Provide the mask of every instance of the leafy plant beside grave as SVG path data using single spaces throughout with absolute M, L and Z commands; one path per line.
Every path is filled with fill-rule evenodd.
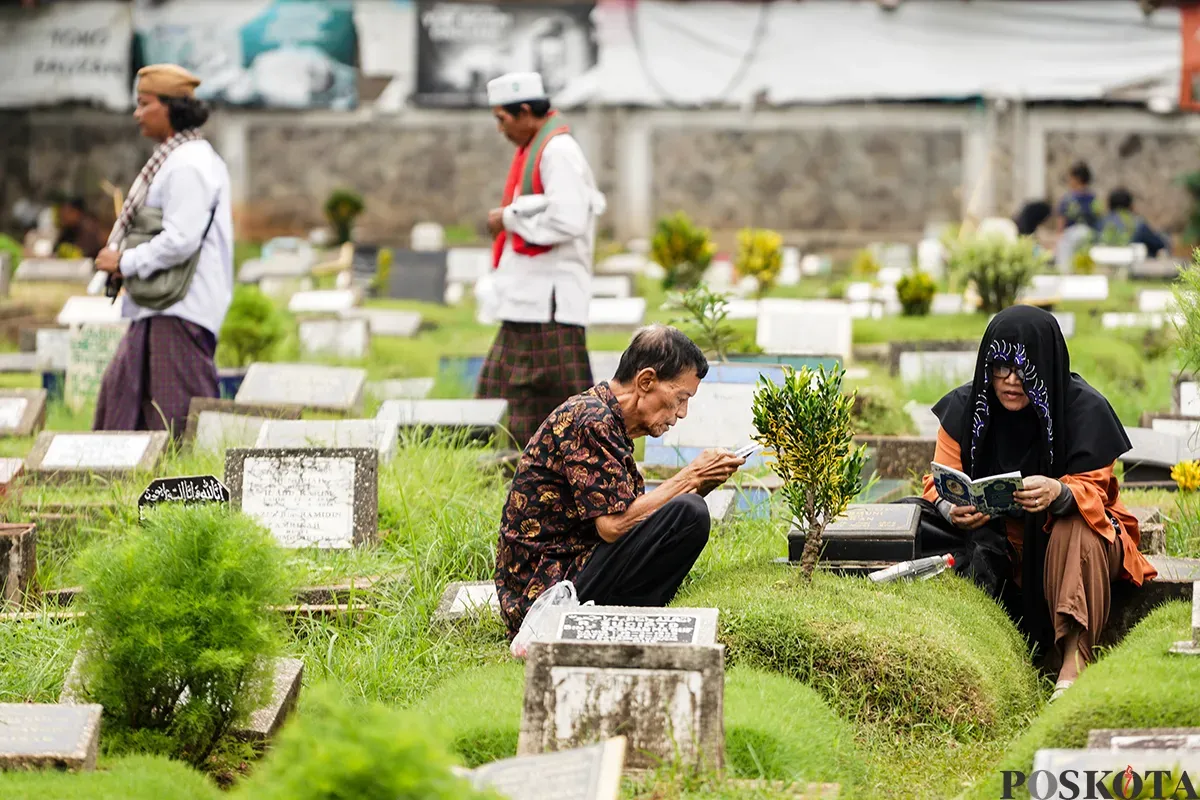
M 724 362 L 740 338 L 728 320 L 728 296 L 712 290 L 704 283 L 684 291 L 671 293 L 662 309 L 676 312 L 670 323 L 680 328 L 707 353 L 716 356 L 717 360 Z
M 346 189 L 335 189 L 327 198 L 324 208 L 325 214 L 335 234 L 335 244 L 340 245 L 350 241 L 355 220 L 364 211 L 365 206 L 362 196 L 356 192 Z
M 841 392 L 845 371 L 839 367 L 828 373 L 821 367 L 818 371 L 785 369 L 784 381 L 781 385 L 761 376 L 753 401 L 754 424 L 758 432 L 754 439 L 762 444 L 770 465 L 783 481 L 782 494 L 793 517 L 805 533 L 805 544 L 801 560 L 801 575 L 809 581 L 818 561 L 824 528 L 842 513 L 861 490 L 861 476 L 866 457 L 866 447 L 853 447 L 854 424 L 853 413 L 854 395 Z
M 390 282 L 390 275 L 394 257 L 393 251 L 389 248 L 381 248 L 377 254 L 376 263 L 376 270 L 371 279 L 369 289 L 371 294 L 376 297 L 385 292 Z
M 758 282 L 758 296 L 763 296 L 774 286 L 782 266 L 783 240 L 780 234 L 772 230 L 747 228 L 738 232 L 738 250 L 734 267 L 741 276 L 753 276 Z
M 1185 371 L 1195 370 L 1200 363 L 1200 249 L 1193 252 L 1193 262 L 1180 271 L 1179 279 L 1173 289 L 1177 313 L 1176 326 L 1180 343 L 1179 361 L 1181 369 Z
M 916 271 L 910 274 L 902 276 L 898 282 L 896 287 L 903 314 L 907 316 L 924 316 L 929 314 L 936 290 L 936 284 L 929 274 L 920 271 Z
M 1019 237 L 1015 242 L 996 235 L 982 235 L 959 240 L 951 249 L 948 260 L 949 270 L 963 280 L 973 282 L 981 299 L 981 311 L 988 313 L 995 313 L 1015 303 L 1019 293 L 1030 281 L 1033 275 L 1048 265 L 1051 259 L 1049 252 L 1040 251 L 1032 237 Z
M 88 626 L 80 684 L 83 696 L 104 706 L 105 745 L 112 751 L 164 754 L 202 767 L 231 728 L 269 700 L 271 688 L 271 659 L 279 651 L 283 637 L 279 613 L 268 607 L 285 603 L 292 594 L 284 554 L 269 532 L 249 518 L 220 506 L 180 506 L 167 503 L 148 512 L 145 524 L 127 531 L 119 541 L 102 540 L 81 556 L 84 592 L 80 601 Z
M 218 361 L 226 366 L 245 367 L 254 362 L 268 360 L 275 349 L 285 337 L 287 329 L 286 319 L 270 298 L 255 285 L 237 285 L 220 334 Z
M 695 225 L 685 213 L 681 211 L 659 220 L 651 244 L 651 258 L 665 270 L 664 288 L 685 290 L 699 284 L 716 251 L 709 230 Z
M 859 278 L 868 278 L 872 279 L 877 275 L 880 270 L 881 266 L 875 255 L 870 250 L 865 249 L 858 251 L 851 265 L 850 271 L 852 276 Z

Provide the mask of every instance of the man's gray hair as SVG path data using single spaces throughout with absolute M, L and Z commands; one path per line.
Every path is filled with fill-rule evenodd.
M 614 379 L 623 384 L 631 382 L 642 369 L 653 368 L 659 379 L 669 381 L 686 372 L 694 370 L 698 378 L 703 379 L 708 371 L 708 363 L 702 351 L 693 341 L 675 327 L 659 324 L 652 324 L 636 331 L 629 345 L 622 355 Z

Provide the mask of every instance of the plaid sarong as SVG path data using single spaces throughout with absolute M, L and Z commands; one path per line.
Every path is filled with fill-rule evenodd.
M 593 384 L 590 364 L 586 346 L 586 328 L 558 323 L 526 323 L 504 321 L 492 345 L 479 377 L 477 397 L 508 400 L 509 430 L 519 449 L 523 449 L 549 414 L 569 398 L 590 388 Z

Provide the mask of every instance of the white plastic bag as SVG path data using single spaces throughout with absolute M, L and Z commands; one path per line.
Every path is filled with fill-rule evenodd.
M 524 658 L 529 644 L 536 641 L 550 641 L 554 635 L 550 627 L 550 612 L 553 610 L 575 608 L 580 606 L 573 583 L 569 581 L 563 581 L 544 591 L 534 602 L 525 616 L 521 627 L 510 648 L 511 654 L 517 658 Z M 592 605 L 591 601 L 585 605 Z

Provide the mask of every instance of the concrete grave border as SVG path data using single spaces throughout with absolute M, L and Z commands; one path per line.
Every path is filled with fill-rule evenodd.
M 44 428 L 46 417 L 47 393 L 45 389 L 0 389 L 0 399 L 12 398 L 28 400 L 25 411 L 19 423 L 11 429 L 0 429 L 0 437 L 27 437 L 38 433 Z
M 299 406 L 263 404 L 238 404 L 233 399 L 200 397 L 195 397 L 190 400 L 186 426 L 181 443 L 190 447 L 194 442 L 198 427 L 200 414 L 206 411 L 284 420 L 299 420 L 303 414 Z
M 25 461 L 25 470 L 29 479 L 50 482 L 65 482 L 78 477 L 122 477 L 137 473 L 152 471 L 165 451 L 170 435 L 165 431 L 43 431 L 38 436 Z M 41 465 L 55 437 L 61 435 L 67 436 L 132 435 L 148 435 L 150 439 L 138 464 L 131 468 L 65 468 L 45 469 Z

